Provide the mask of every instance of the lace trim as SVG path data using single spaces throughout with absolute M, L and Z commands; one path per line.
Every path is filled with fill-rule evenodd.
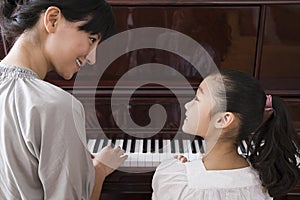
M 5 79 L 10 78 L 17 79 L 21 78 L 22 79 L 40 79 L 38 75 L 33 71 L 27 68 L 18 66 L 4 64 L 0 63 L 0 82 L 1 82 Z

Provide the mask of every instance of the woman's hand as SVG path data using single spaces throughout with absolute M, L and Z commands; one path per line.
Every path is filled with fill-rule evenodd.
M 177 159 L 183 163 L 187 162 L 188 161 L 186 157 L 182 155 L 175 155 L 174 158 Z
M 93 161 L 95 168 L 102 171 L 103 175 L 107 176 L 120 166 L 128 157 L 128 155 L 124 155 L 124 150 L 119 147 L 120 146 L 113 148 L 110 146 L 105 146 L 101 151 L 94 154 L 92 155 L 94 156 Z

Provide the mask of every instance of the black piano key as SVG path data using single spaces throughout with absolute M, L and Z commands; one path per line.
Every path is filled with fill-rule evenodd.
M 155 139 L 151 139 L 151 153 L 155 153 Z
M 133 153 L 135 152 L 135 147 L 136 139 L 134 138 L 132 138 L 131 143 L 130 152 Z
M 111 142 L 111 147 L 115 147 L 116 139 L 117 138 L 113 138 Z
M 127 140 L 128 142 L 127 138 L 124 138 L 123 142 L 122 149 L 126 151 L 127 145 Z
M 175 141 L 173 140 L 171 140 L 171 153 L 175 153 Z
M 93 153 L 97 153 L 100 142 L 100 139 L 97 139 L 94 146 L 93 151 Z
M 180 153 L 184 153 L 183 141 L 181 140 L 179 140 L 179 151 Z
M 160 138 L 158 144 L 159 142 L 159 153 L 163 153 L 163 140 L 161 139 Z
M 146 153 L 147 153 L 147 139 L 144 138 L 143 141 L 143 151 L 141 152 Z
M 192 142 L 191 140 L 191 145 L 192 153 L 197 153 L 196 150 L 196 148 L 194 140 Z

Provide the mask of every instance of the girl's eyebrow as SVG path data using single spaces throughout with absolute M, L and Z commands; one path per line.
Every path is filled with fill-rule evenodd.
M 204 94 L 203 89 L 199 86 L 198 88 L 201 93 Z

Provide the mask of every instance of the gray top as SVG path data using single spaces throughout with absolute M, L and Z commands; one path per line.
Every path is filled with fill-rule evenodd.
M 0 199 L 26 199 L 30 200 L 41 199 L 89 199 L 93 188 L 95 174 L 90 154 L 86 148 L 85 118 L 82 104 L 71 95 L 59 88 L 42 80 L 32 70 L 25 68 L 0 64 L 0 165 Z

